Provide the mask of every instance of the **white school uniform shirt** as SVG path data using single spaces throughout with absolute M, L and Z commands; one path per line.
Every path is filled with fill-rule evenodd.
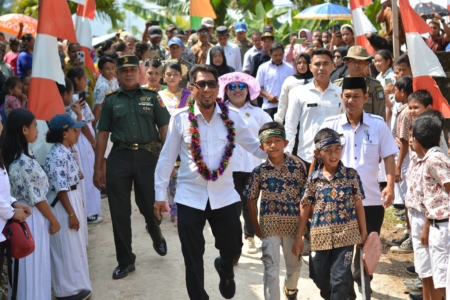
M 285 120 L 286 137 L 289 142 L 286 151 L 296 155 L 308 162 L 311 162 L 314 155 L 315 154 L 311 151 L 315 134 L 317 133 L 324 120 L 328 117 L 338 115 L 341 104 L 341 88 L 335 85 L 330 82 L 323 94 L 317 89 L 312 79 L 312 82 L 303 86 L 293 88 L 289 94 L 289 108 L 286 113 Z M 295 137 L 297 133 L 297 127 L 300 121 L 300 126 L 298 132 L 299 138 L 298 153 L 292 153 L 295 142 Z
M 379 158 L 383 159 L 391 155 L 397 154 L 399 150 L 389 128 L 382 117 L 375 115 L 363 112 L 362 121 L 355 130 L 348 121 L 346 114 L 342 114 L 332 117 L 326 119 L 320 128 L 331 128 L 344 136 L 341 140 L 344 147 L 341 158 L 343 164 L 347 167 L 354 168 L 358 173 L 362 181 L 364 192 L 366 197 L 363 201 L 363 206 L 374 206 L 383 205 L 383 201 L 381 198 L 381 194 L 378 183 L 377 176 L 379 162 Z
M 259 50 L 254 46 L 248 50 L 247 51 L 244 56 L 242 71 L 245 72 L 245 71 L 250 72 L 251 67 L 251 63 L 255 55 L 260 54 L 263 48 L 261 46 L 261 49 Z
M 228 40 L 226 46 L 222 47 L 224 50 L 226 58 L 227 64 L 229 66 L 234 68 L 236 72 L 241 72 L 242 70 L 242 63 L 240 49 L 236 44 L 230 43 Z M 206 64 L 210 65 L 210 53 L 209 55 L 210 50 L 209 49 L 207 57 Z
M 279 99 L 278 106 L 278 110 L 276 114 L 274 116 L 274 121 L 278 122 L 282 124 L 283 124 L 288 106 L 288 98 L 290 90 L 296 87 L 302 86 L 307 83 L 313 81 L 313 78 L 307 80 L 303 79 L 297 79 L 294 75 L 289 77 L 287 77 L 282 86 L 281 93 Z
M 236 109 L 246 124 L 247 127 L 256 139 L 258 135 L 259 130 L 264 124 L 268 122 L 272 122 L 270 115 L 260 108 L 252 105 L 248 100 L 242 108 L 237 108 L 227 101 L 227 105 Z M 231 165 L 234 172 L 246 172 L 251 173 L 255 167 L 259 166 L 262 162 L 261 159 L 256 157 L 251 153 L 246 150 L 237 143 L 231 159 Z
M 295 71 L 291 64 L 286 63 L 283 59 L 281 64 L 277 66 L 271 60 L 264 63 L 259 67 L 256 78 L 262 89 L 263 89 L 267 92 L 276 96 L 279 98 L 281 94 L 281 89 L 284 82 L 288 77 L 294 75 Z M 266 97 L 263 97 L 263 103 L 262 108 L 265 109 L 275 108 L 278 107 L 278 103 L 270 103 Z
M 6 241 L 6 238 L 2 232 L 8 220 L 14 216 L 14 211 L 11 203 L 17 202 L 15 198 L 11 196 L 10 183 L 8 175 L 5 168 L 0 170 L 0 242 Z
M 175 196 L 175 202 L 200 210 L 205 210 L 209 199 L 211 209 L 218 209 L 240 201 L 240 197 L 234 187 L 232 173 L 233 168 L 229 164 L 221 176 L 215 181 L 207 181 L 199 174 L 197 166 L 193 160 L 191 149 L 191 137 L 188 107 L 174 111 L 169 124 L 166 139 L 155 170 L 155 200 L 164 201 L 167 195 L 167 189 L 174 164 L 179 154 L 181 162 L 178 172 L 177 192 Z M 200 137 L 203 160 L 210 170 L 217 169 L 223 156 L 225 147 L 228 143 L 227 136 L 227 130 L 221 118 L 221 108 L 216 104 L 213 115 L 209 123 L 206 122 L 196 103 L 194 106 L 194 114 L 197 118 Z M 229 117 L 234 123 L 236 138 L 235 142 L 260 159 L 267 159 L 267 154 L 259 148 L 260 144 L 258 139 L 252 134 L 237 110 L 229 107 Z

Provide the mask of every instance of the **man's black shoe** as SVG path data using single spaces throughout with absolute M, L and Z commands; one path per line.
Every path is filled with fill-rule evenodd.
M 153 247 L 156 252 L 161 256 L 165 256 L 167 253 L 167 246 L 166 241 L 162 235 L 161 234 L 162 242 L 159 244 L 153 243 Z
M 121 279 L 128 276 L 128 273 L 135 271 L 135 265 L 133 264 L 129 264 L 131 265 L 119 265 L 118 268 L 117 266 L 113 272 L 112 278 L 115 279 Z
M 63 297 L 56 297 L 57 300 L 83 300 L 87 299 L 91 296 L 92 292 L 93 291 L 87 290 L 82 290 L 76 295 L 69 296 Z
M 409 299 L 414 300 L 423 300 L 423 294 L 417 293 L 410 293 L 409 295 Z
M 220 266 L 221 257 L 217 257 L 215 260 L 214 265 L 220 277 L 219 290 L 222 296 L 226 299 L 230 299 L 234 297 L 236 289 L 234 278 L 228 278 L 223 275 Z

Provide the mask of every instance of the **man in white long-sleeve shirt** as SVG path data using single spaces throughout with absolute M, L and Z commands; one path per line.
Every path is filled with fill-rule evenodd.
M 198 173 L 210 173 L 220 167 L 221 161 L 226 154 L 225 150 L 229 145 L 230 126 L 234 128 L 236 142 L 246 150 L 262 159 L 268 156 L 259 148 L 260 144 L 247 127 L 246 123 L 234 108 L 229 108 L 227 116 L 234 124 L 227 127 L 221 116 L 222 109 L 216 101 L 219 91 L 217 71 L 210 65 L 201 64 L 193 67 L 190 72 L 190 87 L 196 103 L 189 102 L 186 107 L 175 112 L 170 121 L 166 141 L 160 155 L 155 173 L 155 214 L 159 219 L 164 209 L 168 186 L 175 161 L 180 155 L 181 163 L 178 173 L 178 182 L 175 200 L 178 206 L 178 231 L 186 268 L 186 285 L 190 299 L 198 300 L 209 299 L 204 287 L 203 255 L 205 246 L 203 231 L 207 219 L 215 238 L 215 245 L 220 251 L 220 257 L 217 257 L 214 263 L 220 277 L 219 290 L 224 298 L 229 299 L 233 297 L 236 289 L 234 279 L 233 258 L 241 253 L 242 243 L 242 231 L 237 208 L 240 197 L 234 188 L 231 165 L 226 168 L 214 181 Z M 200 148 L 202 158 L 194 160 L 192 152 L 198 152 Z M 198 136 L 192 132 L 198 131 Z M 194 142 L 198 139 L 198 145 Z
M 299 143 L 297 153 L 292 153 L 300 157 L 305 163 L 308 170 L 314 154 L 311 150 L 314 138 L 325 118 L 339 114 L 339 109 L 341 105 L 341 88 L 335 85 L 330 82 L 330 75 L 333 68 L 333 63 L 332 54 L 329 50 L 323 49 L 317 49 L 312 53 L 311 59 L 310 69 L 315 79 L 310 83 L 293 89 L 289 92 L 289 105 L 285 119 L 286 138 L 289 142 L 286 151 L 291 153 L 294 147 L 298 124 L 299 125 L 298 136 Z

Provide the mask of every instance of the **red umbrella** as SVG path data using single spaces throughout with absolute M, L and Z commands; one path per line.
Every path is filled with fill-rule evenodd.
M 21 14 L 7 14 L 0 17 L 0 31 L 13 35 L 17 35 L 20 29 L 19 23 L 23 23 L 24 27 L 23 29 L 23 33 L 30 33 L 35 36 L 37 29 L 37 20 L 29 16 Z

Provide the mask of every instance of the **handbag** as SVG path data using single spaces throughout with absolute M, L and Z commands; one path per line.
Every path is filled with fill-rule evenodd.
M 12 220 L 9 220 L 3 230 L 3 234 L 7 240 L 5 241 L 7 250 L 9 249 L 12 258 L 18 259 L 23 258 L 27 256 L 33 252 L 35 248 L 35 243 L 33 237 L 29 228 L 26 222 L 20 222 Z
M 8 274 L 9 282 L 11 286 L 12 290 L 12 294 L 11 299 L 16 300 L 17 294 L 18 279 L 19 263 L 19 259 L 27 256 L 34 252 L 35 248 L 35 243 L 33 237 L 29 228 L 25 221 L 21 222 L 13 220 L 8 220 L 8 221 L 2 232 L 6 239 L 5 244 L 8 266 Z M 12 258 L 14 258 L 14 280 L 12 277 Z

